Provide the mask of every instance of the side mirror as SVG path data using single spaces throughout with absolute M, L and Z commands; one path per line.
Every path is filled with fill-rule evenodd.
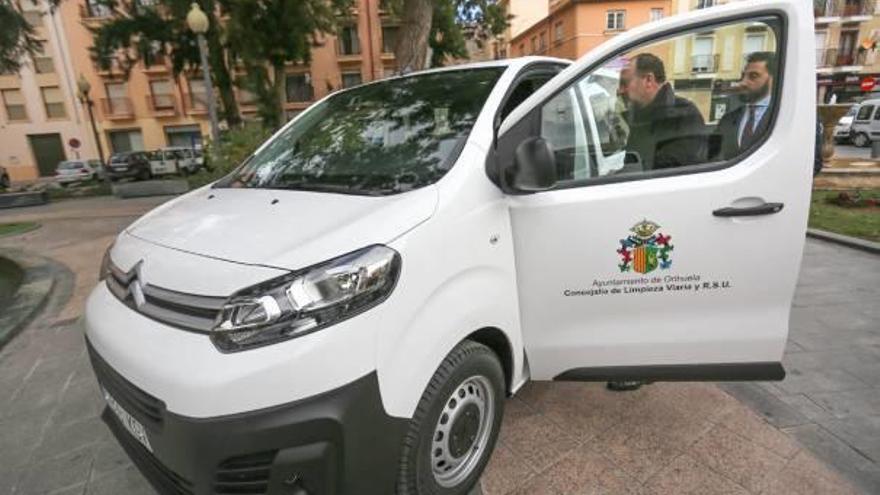
M 555 186 L 557 182 L 557 169 L 555 155 L 549 142 L 539 137 L 530 137 L 520 143 L 515 151 L 513 164 L 504 171 L 504 181 L 512 192 L 527 193 L 548 190 Z

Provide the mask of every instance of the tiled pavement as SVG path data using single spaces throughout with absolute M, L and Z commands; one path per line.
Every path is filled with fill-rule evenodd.
M 877 466 L 880 405 L 871 378 L 880 376 L 877 307 L 878 258 L 810 241 L 793 316 L 793 331 L 786 360 L 791 377 L 780 384 L 724 385 L 748 406 L 712 384 L 655 384 L 633 393 L 611 393 L 598 384 L 532 383 L 508 403 L 500 441 L 481 485 L 486 495 L 517 494 L 799 494 L 880 493 L 870 482 Z M 66 264 L 76 276 L 57 297 L 57 304 L 0 352 L 0 493 L 31 494 L 124 494 L 153 493 L 97 418 L 102 405 L 84 350 L 77 320 L 85 294 L 95 282 L 100 256 L 114 233 L 157 200 L 118 201 L 101 199 L 62 203 L 18 213 L 16 219 L 29 215 L 46 219 L 42 229 L 18 238 L 0 239 L 0 246 L 29 247 Z M 851 485 L 829 465 L 841 470 L 855 485 Z

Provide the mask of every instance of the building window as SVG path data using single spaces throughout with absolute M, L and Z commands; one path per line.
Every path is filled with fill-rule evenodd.
M 521 43 L 519 46 L 519 56 L 521 56 L 525 55 L 525 43 Z
M 663 19 L 664 15 L 664 11 L 663 8 L 652 8 L 650 11 L 650 16 L 649 20 L 652 22 L 657 21 Z
M 239 103 L 242 105 L 256 105 L 257 101 L 256 95 L 251 91 L 246 88 L 238 88 Z
M 191 108 L 201 110 L 207 110 L 207 90 L 203 79 L 198 78 L 188 79 L 188 83 L 190 92 L 190 96 L 189 96 Z
M 106 103 L 104 107 L 105 112 L 109 115 L 116 116 L 125 116 L 133 114 L 133 108 L 127 94 L 127 87 L 126 83 L 107 83 L 105 86 L 107 96 Z
M 59 119 L 66 118 L 66 112 L 62 93 L 59 87 L 55 86 L 53 87 L 45 87 L 41 88 L 41 91 L 47 118 L 52 119 Z
M 143 137 L 140 130 L 124 130 L 122 131 L 112 131 L 108 132 L 109 140 L 112 152 L 117 153 L 133 151 L 140 151 L 144 150 Z
M 697 9 L 702 9 L 711 7 L 716 5 L 716 0 L 697 0 Z
M 110 16 L 112 13 L 112 9 L 107 5 L 98 0 L 87 0 L 86 5 L 86 16 L 91 17 L 97 18 Z
M 166 80 L 153 80 L 149 82 L 150 87 L 152 108 L 155 110 L 163 110 L 174 109 L 174 105 L 175 101 L 173 91 L 173 85 L 170 80 L 164 79 Z
M 554 31 L 554 39 L 557 44 L 562 42 L 564 37 L 564 29 L 563 22 L 560 21 L 555 24 Z
M 33 56 L 34 71 L 39 74 L 47 74 L 55 72 L 54 65 L 52 58 L 46 51 L 46 44 L 41 42 L 39 47 L 36 51 Z
M 360 72 L 347 72 L 342 74 L 342 88 L 348 88 L 362 84 L 362 76 Z
M 541 32 L 539 35 L 539 42 L 538 47 L 539 53 L 545 53 L 546 49 L 546 32 Z
M 338 50 L 340 55 L 356 55 L 360 53 L 360 46 L 358 34 L 356 26 L 346 26 L 341 28 L 337 41 L 338 45 Z
M 399 26 L 382 26 L 382 49 L 384 53 L 393 53 L 396 45 L 399 31 Z
M 625 30 L 625 10 L 611 10 L 607 12 L 606 23 L 606 30 L 612 31 L 621 30 Z
M 694 39 L 692 57 L 692 72 L 697 73 L 714 73 L 717 69 L 717 57 L 713 54 L 714 46 L 714 38 L 710 36 L 705 37 L 698 37 Z
M 286 77 L 286 93 L 288 102 L 307 102 L 313 100 L 313 91 L 309 74 L 288 74 Z
M 533 36 L 531 39 L 531 53 L 533 54 L 537 52 L 537 36 Z
M 28 120 L 25 102 L 23 95 L 19 89 L 6 89 L 2 91 L 2 97 L 6 112 L 7 117 L 9 121 L 24 121 Z

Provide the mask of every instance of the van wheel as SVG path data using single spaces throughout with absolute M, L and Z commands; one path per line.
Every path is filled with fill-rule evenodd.
M 493 450 L 500 428 L 505 396 L 503 369 L 498 358 L 490 348 L 472 341 L 464 341 L 451 351 L 434 374 L 421 398 L 404 438 L 397 491 L 398 495 L 465 495 L 477 484 Z
M 857 133 L 853 138 L 853 143 L 858 147 L 862 147 L 862 148 L 866 147 L 870 145 L 870 139 L 866 134 L 862 133 Z

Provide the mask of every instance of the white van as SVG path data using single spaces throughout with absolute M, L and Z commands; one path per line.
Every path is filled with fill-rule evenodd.
M 858 110 L 851 125 L 850 136 L 853 144 L 859 147 L 869 147 L 874 139 L 880 139 L 880 99 L 872 99 L 861 102 L 858 106 Z
M 191 148 L 175 147 L 169 147 L 146 153 L 150 163 L 151 172 L 153 176 L 157 176 L 173 174 L 184 175 L 195 173 L 203 166 L 203 158 L 201 152 Z
M 621 34 L 574 63 L 531 57 L 432 70 L 362 85 L 324 98 L 280 130 L 228 177 L 162 205 L 123 230 L 105 256 L 100 282 L 86 303 L 86 343 L 106 401 L 105 420 L 140 469 L 162 493 L 443 494 L 465 495 L 478 481 L 496 442 L 506 398 L 530 380 L 780 380 L 793 294 L 802 257 L 811 185 L 815 121 L 815 65 L 812 8 L 803 0 L 741 1 L 644 25 Z M 761 31 L 777 63 L 760 133 L 737 151 L 738 138 L 712 128 L 682 130 L 663 126 L 684 93 L 714 86 L 689 83 L 692 37 L 713 31 L 732 38 L 730 64 L 742 63 L 743 33 Z M 722 156 L 705 151 L 706 133 L 733 153 Z M 658 125 L 664 140 L 650 144 L 654 134 L 636 134 L 646 122 Z M 656 148 L 635 157 L 629 147 L 637 139 Z M 655 95 L 629 116 L 630 103 Z M 674 162 L 689 145 L 693 152 L 687 162 Z

